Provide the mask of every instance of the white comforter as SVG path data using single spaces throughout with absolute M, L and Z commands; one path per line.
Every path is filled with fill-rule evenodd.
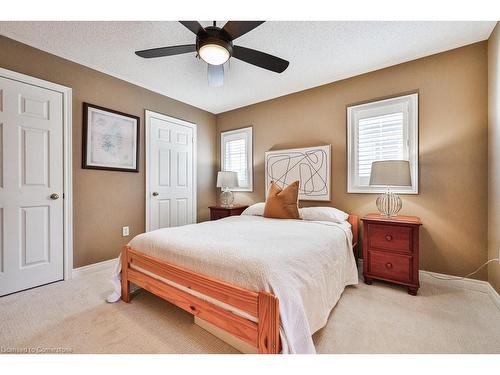
M 318 221 L 267 219 L 259 216 L 234 216 L 220 220 L 157 230 L 136 236 L 129 244 L 132 248 L 179 266 L 255 291 L 264 290 L 272 293 L 279 298 L 281 324 L 280 331 L 283 353 L 316 353 L 311 335 L 324 326 L 332 309 L 340 298 L 345 286 L 358 283 L 356 264 L 351 247 L 352 237 L 349 224 Z M 118 265 L 115 276 L 115 296 L 120 294 Z

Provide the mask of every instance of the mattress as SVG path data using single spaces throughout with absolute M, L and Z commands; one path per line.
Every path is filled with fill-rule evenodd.
M 345 287 L 358 282 L 358 274 L 352 250 L 352 234 L 348 222 L 337 223 L 318 221 L 271 219 L 255 216 L 241 215 L 223 219 L 178 227 L 160 229 L 135 236 L 129 244 L 133 249 L 173 264 L 254 291 L 267 291 L 277 296 L 280 302 L 280 335 L 283 353 L 316 353 L 311 335 L 324 326 L 332 309 L 338 301 Z M 244 317 L 254 319 L 244 312 L 198 293 L 196 295 Z M 120 292 L 118 261 L 115 274 L 116 295 Z M 185 288 L 192 294 L 197 293 Z

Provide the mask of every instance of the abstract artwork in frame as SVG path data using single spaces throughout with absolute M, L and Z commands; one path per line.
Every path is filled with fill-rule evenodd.
M 299 195 L 300 200 L 330 201 L 330 195 L 331 145 L 302 148 L 271 151 L 265 153 L 265 173 L 266 195 L 269 185 L 272 180 L 282 188 L 297 180 L 300 182 Z
M 138 172 L 139 148 L 139 127 L 140 121 L 139 117 L 112 110 L 87 103 L 83 103 L 83 143 L 82 168 L 118 171 Z

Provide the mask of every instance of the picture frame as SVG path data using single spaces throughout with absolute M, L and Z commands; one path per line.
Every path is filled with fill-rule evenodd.
M 140 117 L 96 105 L 83 102 L 82 169 L 90 169 L 129 172 L 139 173 L 139 155 L 140 121 Z
M 294 181 L 299 181 L 299 200 L 306 201 L 331 201 L 331 145 L 321 145 L 319 146 L 269 151 L 265 152 L 265 185 L 266 199 L 268 192 L 269 186 L 273 180 L 277 185 L 283 189 Z

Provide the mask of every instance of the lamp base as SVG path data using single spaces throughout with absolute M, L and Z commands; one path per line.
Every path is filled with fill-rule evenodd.
M 377 198 L 376 203 L 378 209 L 382 216 L 389 218 L 397 216 L 398 212 L 402 209 L 402 201 L 398 194 L 393 193 L 388 189 L 386 193 L 382 194 Z
M 231 208 L 233 205 L 234 200 L 234 196 L 232 192 L 227 188 L 223 188 L 222 193 L 221 191 L 220 198 L 221 206 L 227 208 Z

